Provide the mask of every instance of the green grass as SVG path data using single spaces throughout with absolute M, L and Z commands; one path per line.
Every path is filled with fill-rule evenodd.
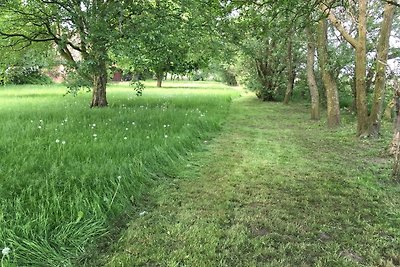
M 67 89 L 61 86 L 12 86 L 0 88 L 0 120 L 1 124 L 0 149 L 0 247 L 11 247 L 11 253 L 1 261 L 4 266 L 78 266 L 83 264 L 97 244 L 105 244 L 115 233 L 115 228 L 122 227 L 132 208 L 151 185 L 168 177 L 175 177 L 188 156 L 218 131 L 228 112 L 231 100 L 238 92 L 216 83 L 173 83 L 167 82 L 165 88 L 157 89 L 148 84 L 143 97 L 136 97 L 133 88 L 123 84 L 110 86 L 108 90 L 109 109 L 89 109 L 90 94 L 83 93 L 76 97 L 63 95 Z
M 177 178 L 165 181 L 148 193 L 146 200 L 136 207 L 137 214 L 121 239 L 97 264 L 111 267 L 118 266 L 385 266 L 400 266 L 400 186 L 390 181 L 390 159 L 385 153 L 391 137 L 390 130 L 386 129 L 382 138 L 378 140 L 360 140 L 355 138 L 354 117 L 344 114 L 343 119 L 346 123 L 336 131 L 327 130 L 324 121 L 316 122 L 309 121 L 309 111 L 300 103 L 285 106 L 280 103 L 260 103 L 253 97 L 245 97 L 235 101 L 221 135 L 204 145 L 208 151 L 196 152 Z M 138 215 L 144 211 L 148 212 L 142 216 Z

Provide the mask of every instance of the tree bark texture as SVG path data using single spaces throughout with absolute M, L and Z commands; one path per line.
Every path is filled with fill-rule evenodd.
M 359 0 L 358 31 L 358 36 L 355 47 L 356 53 L 355 69 L 356 83 L 356 91 L 357 97 L 356 101 L 357 111 L 357 132 L 358 136 L 367 136 L 369 127 L 368 122 L 367 97 L 366 96 L 366 81 L 367 63 L 366 44 L 367 36 L 366 38 L 367 30 L 367 0 Z
M 108 106 L 106 95 L 107 75 L 107 71 L 105 62 L 100 64 L 99 63 L 99 68 L 95 74 L 93 76 L 93 84 L 92 99 L 90 107 L 104 107 Z
M 307 72 L 307 80 L 310 92 L 311 100 L 311 119 L 314 120 L 319 120 L 320 118 L 319 101 L 319 93 L 317 85 L 314 71 L 315 55 L 316 50 L 314 37 L 310 28 L 306 28 L 306 32 L 308 40 L 307 49 L 307 66 L 306 64 Z
M 324 18 L 318 22 L 317 47 L 320 67 L 323 81 L 326 92 L 327 102 L 328 123 L 328 127 L 332 128 L 336 127 L 340 125 L 340 112 L 338 91 L 336 83 L 329 68 L 328 60 L 329 60 L 327 48 L 327 22 Z
M 328 18 L 345 39 L 355 48 L 355 75 L 356 79 L 355 83 L 356 93 L 357 125 L 357 136 L 364 136 L 368 134 L 369 123 L 366 96 L 366 45 L 367 23 L 367 0 L 358 0 L 358 19 L 357 17 L 358 31 L 357 38 L 353 38 L 346 30 L 340 21 L 336 18 L 327 5 L 321 4 L 320 8 L 328 17 Z
M 398 81 L 396 81 L 395 84 L 394 100 L 396 113 L 396 117 L 394 129 L 394 133 L 390 149 L 390 152 L 393 154 L 394 158 L 392 174 L 393 179 L 397 181 L 400 181 L 400 87 Z
M 386 66 L 388 58 L 389 46 L 389 41 L 391 33 L 395 8 L 395 6 L 387 3 L 385 6 L 384 11 L 383 20 L 381 24 L 380 32 L 379 41 L 377 49 L 376 68 L 376 73 L 375 84 L 374 97 L 370 117 L 370 124 L 369 135 L 373 137 L 379 136 L 383 111 L 383 107 L 385 91 L 386 87 L 385 85 L 386 79 Z
M 291 37 L 290 36 L 288 40 L 287 55 L 287 79 L 288 77 L 287 84 L 287 88 L 285 94 L 284 100 L 284 104 L 288 104 L 292 95 L 293 91 L 295 76 L 294 64 L 293 59 L 293 45 Z
M 92 99 L 90 107 L 104 107 L 108 106 L 106 94 L 107 78 L 107 59 L 108 61 L 107 53 L 106 42 L 102 36 L 93 35 L 92 44 L 92 51 L 89 60 L 93 61 L 93 65 L 90 71 L 92 78 L 92 83 L 93 88 L 92 93 Z

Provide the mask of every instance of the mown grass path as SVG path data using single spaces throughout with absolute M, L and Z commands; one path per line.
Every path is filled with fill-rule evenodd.
M 310 122 L 306 107 L 299 105 L 284 106 L 280 103 L 261 103 L 250 95 L 234 101 L 222 134 L 206 144 L 206 151 L 195 154 L 182 171 L 181 177 L 164 182 L 150 193 L 146 203 L 137 209 L 137 217 L 131 223 L 111 254 L 103 259 L 107 266 L 396 266 L 400 264 L 400 207 L 398 186 L 388 183 L 390 165 L 388 158 L 382 157 L 386 143 L 382 141 L 361 141 L 354 138 L 353 125 L 347 125 L 337 131 L 328 131 L 323 123 Z

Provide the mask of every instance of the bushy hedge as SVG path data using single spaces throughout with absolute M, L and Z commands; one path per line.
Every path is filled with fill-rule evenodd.
M 44 74 L 39 67 L 27 67 L 15 66 L 13 67 L 9 67 L 0 71 L 0 83 L 3 84 L 51 84 L 52 82 L 51 78 Z

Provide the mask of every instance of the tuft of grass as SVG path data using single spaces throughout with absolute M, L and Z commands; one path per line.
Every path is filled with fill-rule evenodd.
M 167 82 L 165 88 L 155 89 L 148 82 L 143 97 L 136 97 L 134 89 L 125 84 L 116 84 L 109 87 L 108 92 L 110 107 L 103 109 L 88 109 L 90 94 L 83 93 L 76 97 L 64 96 L 65 88 L 59 85 L 43 86 L 10 86 L 0 88 L 0 118 L 1 124 L 0 149 L 0 246 L 11 248 L 11 252 L 1 263 L 13 266 L 80 266 L 90 252 L 88 248 L 94 246 L 99 239 L 109 236 L 118 222 L 123 222 L 139 198 L 150 186 L 159 181 L 177 175 L 177 171 L 189 155 L 199 147 L 203 140 L 211 138 L 220 129 L 229 109 L 231 99 L 237 96 L 238 92 L 216 83 L 173 83 Z
M 233 102 L 230 114 L 220 136 L 207 143 L 205 152 L 195 153 L 177 178 L 162 183 L 148 194 L 147 200 L 137 211 L 148 211 L 142 216 L 136 216 L 120 240 L 109 254 L 104 256 L 101 262 L 107 266 L 253 266 L 398 266 L 400 262 L 400 215 L 399 186 L 390 182 L 390 160 L 384 153 L 392 135 L 386 130 L 380 140 L 360 140 L 355 138 L 355 124 L 350 116 L 345 115 L 347 123 L 335 131 L 327 129 L 324 121 L 314 122 L 309 120 L 309 111 L 300 102 L 286 106 L 279 103 L 260 103 L 253 97 L 245 97 Z

